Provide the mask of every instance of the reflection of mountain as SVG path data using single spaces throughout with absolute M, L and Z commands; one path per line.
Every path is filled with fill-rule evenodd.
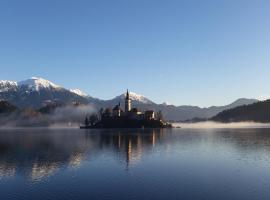
M 55 134 L 55 136 L 53 131 L 48 134 L 44 134 L 44 132 L 40 131 L 36 131 L 36 133 L 28 133 L 24 131 L 23 132 L 15 133 L 13 132 L 9 134 L 9 130 L 7 133 L 0 133 L 0 172 L 6 174 L 7 171 L 11 171 L 11 169 L 16 169 L 14 173 L 19 173 L 30 177 L 33 179 L 40 179 L 43 177 L 48 176 L 56 172 L 60 167 L 64 165 L 78 163 L 78 155 L 84 154 L 86 149 L 89 145 L 86 140 L 82 137 L 78 137 L 70 135 L 61 135 Z
M 127 131 L 115 132 L 107 131 L 95 132 L 91 131 L 81 132 L 77 130 L 63 131 L 41 130 L 21 131 L 15 132 L 10 130 L 5 132 L 6 133 L 0 132 L 0 176 L 12 176 L 18 173 L 25 176 L 29 177 L 33 180 L 39 180 L 54 174 L 60 169 L 66 166 L 75 168 L 80 166 L 86 155 L 91 157 L 103 152 L 113 152 L 121 162 L 123 161 L 128 167 L 130 163 L 138 161 L 142 156 L 142 154 L 147 152 L 156 142 L 161 140 L 163 134 L 158 130 L 150 130 L 131 134 Z

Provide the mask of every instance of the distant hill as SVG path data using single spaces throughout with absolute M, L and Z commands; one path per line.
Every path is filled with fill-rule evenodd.
M 255 99 L 251 99 L 241 98 L 228 105 L 222 106 L 214 106 L 206 108 L 202 108 L 197 106 L 190 106 L 186 105 L 182 106 L 169 105 L 165 104 L 157 104 L 152 101 L 149 99 L 141 95 L 139 95 L 135 93 L 131 93 L 130 96 L 132 100 L 132 105 L 135 107 L 139 108 L 139 110 L 154 110 L 155 112 L 162 111 L 163 115 L 166 120 L 182 121 L 189 120 L 195 118 L 203 118 L 201 119 L 207 118 L 207 119 L 212 117 L 225 110 L 237 107 L 243 105 L 247 105 L 252 104 L 256 102 L 258 102 L 259 101 Z M 120 102 L 122 107 L 123 108 L 124 108 L 124 104 L 125 94 L 123 94 L 111 100 L 108 100 L 103 102 L 103 106 L 105 107 L 107 106 L 112 107 Z
M 228 105 L 222 106 L 214 106 L 206 108 L 203 108 L 195 106 L 178 106 L 162 104 L 139 104 L 138 107 L 143 110 L 146 109 L 151 109 L 155 111 L 157 111 L 161 110 L 166 120 L 173 120 L 182 121 L 189 120 L 194 118 L 198 118 L 207 119 L 212 117 L 225 110 L 237 107 L 241 105 L 247 105 L 252 104 L 256 102 L 258 102 L 258 100 L 254 99 L 249 99 L 241 98 L 232 103 Z
M 17 82 L 13 81 L 0 81 L 0 99 L 11 103 L 21 109 L 31 107 L 35 109 L 43 109 L 39 111 L 46 113 L 59 106 L 47 107 L 45 105 L 71 105 L 75 102 L 86 105 L 90 105 L 96 110 L 107 107 L 113 107 L 120 102 L 123 109 L 124 109 L 124 105 L 125 93 L 122 94 L 110 100 L 103 100 L 93 97 L 78 89 L 67 89 L 42 78 L 34 77 L 26 80 Z M 226 106 L 214 106 L 207 108 L 202 108 L 195 106 L 178 106 L 163 104 L 157 104 L 145 96 L 130 92 L 130 97 L 132 100 L 132 106 L 139 108 L 141 110 L 147 110 L 162 111 L 163 115 L 166 120 L 183 121 L 195 118 L 210 118 L 225 110 L 237 107 L 238 106 L 251 104 L 259 100 L 253 99 L 240 99 Z
M 214 121 L 225 122 L 240 122 L 244 121 L 263 122 L 270 122 L 270 99 L 266 101 L 258 102 L 250 105 L 246 105 L 237 107 L 232 109 L 226 110 L 220 113 L 211 119 Z

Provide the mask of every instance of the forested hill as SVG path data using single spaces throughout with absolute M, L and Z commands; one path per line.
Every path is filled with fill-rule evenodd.
M 245 121 L 264 122 L 270 122 L 270 100 L 260 102 L 249 105 L 240 106 L 232 109 L 226 110 L 220 113 L 211 119 L 214 121 L 223 122 L 240 122 Z
M 5 113 L 9 114 L 17 110 L 17 107 L 5 101 L 0 101 L 0 114 L 7 114 Z

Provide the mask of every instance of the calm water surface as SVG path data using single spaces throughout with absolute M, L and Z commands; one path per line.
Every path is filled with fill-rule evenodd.
M 164 130 L 75 130 L 69 129 L 56 130 L 42 129 L 20 129 L 16 130 L 0 130 L 0 198 L 4 200 L 30 200 L 43 199 L 50 200 L 111 199 L 154 199 L 190 199 L 194 200 L 199 199 L 212 200 L 255 199 L 270 200 L 270 129 L 220 129 L 186 130 L 182 129 Z

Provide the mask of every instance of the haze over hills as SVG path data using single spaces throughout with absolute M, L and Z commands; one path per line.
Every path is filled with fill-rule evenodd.
M 125 93 L 122 94 L 110 100 L 103 100 L 92 97 L 89 95 L 78 89 L 67 89 L 42 78 L 34 77 L 30 79 L 18 82 L 12 81 L 0 81 L 0 100 L 4 100 L 20 108 L 32 107 L 36 109 L 43 107 L 47 104 L 55 102 L 59 103 L 70 104 L 74 102 L 78 102 L 82 104 L 88 104 L 92 106 L 97 110 L 103 107 L 112 107 L 119 103 L 119 101 L 122 107 L 124 104 Z M 234 108 L 243 105 L 248 105 L 259 101 L 255 99 L 239 99 L 229 105 L 221 106 L 214 106 L 207 108 L 202 108 L 195 106 L 178 106 L 163 104 L 158 104 L 143 96 L 130 91 L 130 97 L 132 100 L 132 104 L 142 110 L 151 109 L 155 111 L 162 110 L 165 120 L 186 120 L 194 118 L 210 118 L 225 110 Z

